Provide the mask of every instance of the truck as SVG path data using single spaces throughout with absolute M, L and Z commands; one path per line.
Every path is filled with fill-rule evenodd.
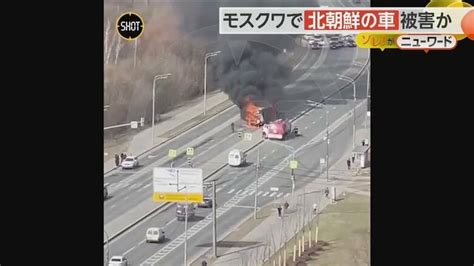
M 291 133 L 291 123 L 285 120 L 282 119 L 278 119 L 274 121 L 269 123 L 264 124 L 262 130 L 263 137 L 266 139 L 278 139 L 282 140 L 286 139 L 287 135 Z

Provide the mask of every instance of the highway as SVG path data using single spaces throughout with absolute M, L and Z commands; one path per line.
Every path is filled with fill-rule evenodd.
M 348 82 L 338 80 L 337 73 L 353 77 L 360 69 L 367 57 L 367 51 L 351 48 L 343 48 L 334 50 L 310 50 L 295 70 L 289 83 L 285 90 L 287 100 L 278 103 L 278 109 L 291 119 L 307 108 L 305 99 L 319 101 L 331 94 L 331 99 L 327 101 L 330 123 L 334 124 L 339 119 L 345 119 L 338 127 L 333 129 L 330 135 L 330 163 L 334 163 L 352 143 L 352 117 L 345 118 L 352 109 L 352 86 L 347 86 L 340 93 L 336 93 Z M 206 122 L 184 133 L 140 158 L 141 167 L 133 170 L 115 170 L 105 175 L 104 182 L 109 184 L 109 197 L 104 203 L 104 225 L 110 222 L 142 202 L 150 199 L 152 194 L 152 169 L 159 166 L 168 167 L 171 163 L 167 156 L 168 150 L 186 146 L 194 141 L 195 155 L 193 162 L 195 168 L 206 163 L 225 164 L 227 159 L 216 157 L 222 150 L 239 144 L 242 140 L 230 132 L 230 122 L 237 123 L 240 118 L 238 108 L 234 106 Z M 109 247 L 111 255 L 124 255 L 129 259 L 130 265 L 139 265 L 146 262 L 150 265 L 157 262 L 161 265 L 183 265 L 183 242 L 184 222 L 176 222 L 174 205 L 166 209 L 153 215 L 112 241 Z M 254 189 L 256 153 L 257 147 L 248 153 L 249 166 L 239 168 L 226 167 L 210 178 L 217 181 L 218 233 L 219 238 L 231 232 L 233 228 L 253 212 Z M 318 175 L 314 170 L 319 168 L 319 158 L 326 155 L 326 144 L 320 138 L 326 124 L 324 109 L 317 108 L 300 117 L 295 123 L 299 128 L 302 135 L 282 142 L 297 149 L 304 147 L 295 154 L 300 166 L 295 173 L 298 187 L 315 180 Z M 259 182 L 259 206 L 265 205 L 276 197 L 283 200 L 285 196 L 291 196 L 291 183 L 288 166 L 278 171 L 287 161 L 290 152 L 282 146 L 266 141 L 258 147 L 260 151 L 261 165 L 260 175 L 266 182 Z M 188 223 L 188 263 L 212 246 L 211 231 L 210 209 L 196 209 L 196 218 Z M 146 228 L 153 226 L 164 227 L 168 241 L 160 244 L 149 244 L 144 242 Z M 357 99 L 366 99 L 366 77 L 364 73 L 356 82 Z M 184 155 L 175 159 L 173 163 L 175 167 L 186 167 L 187 159 Z M 357 113 L 357 122 L 359 126 L 364 121 L 365 105 L 361 105 Z M 280 191 L 276 193 L 270 191 L 270 187 L 279 187 Z

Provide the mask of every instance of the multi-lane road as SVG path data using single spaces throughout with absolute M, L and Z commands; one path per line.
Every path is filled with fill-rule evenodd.
M 300 113 L 308 108 L 305 99 L 317 101 L 330 97 L 326 102 L 326 107 L 329 112 L 330 134 L 330 164 L 338 160 L 352 144 L 352 86 L 346 86 L 347 82 L 338 79 L 338 73 L 356 78 L 367 58 L 367 51 L 354 48 L 312 50 L 307 53 L 294 71 L 291 80 L 284 90 L 287 95 L 286 100 L 278 103 L 278 109 L 284 111 L 286 116 L 290 118 L 299 117 L 292 123 L 299 127 L 301 135 L 280 143 L 291 146 L 297 151 L 295 157 L 299 162 L 299 167 L 296 171 L 296 188 L 319 177 L 319 159 L 326 156 L 326 144 L 322 139 L 325 133 L 326 117 L 324 108 L 316 108 L 302 115 Z M 237 123 L 240 118 L 238 107 L 232 107 L 148 153 L 140 159 L 141 167 L 129 171 L 117 169 L 105 175 L 104 182 L 109 184 L 110 197 L 104 202 L 104 225 L 108 224 L 143 202 L 151 199 L 152 191 L 152 167 L 169 166 L 171 161 L 167 158 L 168 150 L 187 146 L 191 143 L 195 149 L 194 168 L 206 164 L 224 165 L 228 159 L 220 155 L 222 151 L 232 147 L 238 147 L 243 141 L 230 131 L 230 122 Z M 218 238 L 222 238 L 252 213 L 255 189 L 256 163 L 256 150 L 259 149 L 261 170 L 259 171 L 258 206 L 263 206 L 275 198 L 282 199 L 291 196 L 291 183 L 287 162 L 291 155 L 287 148 L 273 142 L 265 141 L 247 153 L 249 165 L 239 168 L 225 167 L 209 178 L 217 182 L 217 192 Z M 171 205 L 144 220 L 109 243 L 108 247 L 110 255 L 126 255 L 131 265 L 151 265 L 155 263 L 162 265 L 183 265 L 184 223 L 176 221 L 174 205 Z M 195 219 L 189 221 L 188 230 L 188 262 L 205 252 L 212 244 L 210 209 L 197 209 Z M 159 225 L 165 229 L 167 239 L 164 243 L 156 244 L 144 243 L 146 228 Z M 365 99 L 367 88 L 365 71 L 356 81 L 356 99 Z M 361 100 L 357 100 L 357 122 L 359 126 L 364 120 L 366 106 Z M 187 159 L 184 155 L 175 159 L 173 163 L 174 167 L 186 167 Z M 269 187 L 280 187 L 278 192 L 271 192 Z

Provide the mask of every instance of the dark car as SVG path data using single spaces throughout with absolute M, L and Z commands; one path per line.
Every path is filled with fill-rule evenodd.
M 213 202 L 211 197 L 206 197 L 208 196 L 204 197 L 204 201 L 202 203 L 198 203 L 198 207 L 205 208 L 212 208 Z
M 337 37 L 331 37 L 329 40 L 329 44 L 330 48 L 334 49 L 340 47 L 339 38 Z
M 356 47 L 356 42 L 353 40 L 346 40 L 345 45 L 345 46 L 350 47 Z
M 187 219 L 191 221 L 194 216 L 194 207 L 192 204 L 188 205 L 187 211 L 185 205 L 186 204 L 177 204 L 176 209 L 176 216 L 178 221 L 184 221 L 186 217 L 186 213 L 187 215 Z

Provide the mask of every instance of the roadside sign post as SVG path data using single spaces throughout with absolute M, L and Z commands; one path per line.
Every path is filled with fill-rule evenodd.
M 291 174 L 292 188 L 292 194 L 294 194 L 295 186 L 295 180 L 294 169 L 297 169 L 298 163 L 299 162 L 295 160 L 291 160 L 290 163 Z
M 194 148 L 192 147 L 188 147 L 186 151 L 186 153 L 188 157 L 187 161 L 188 167 L 192 168 L 193 167 L 192 163 L 191 158 L 194 154 Z
M 130 124 L 132 129 L 134 129 L 138 128 L 138 122 L 136 121 L 131 121 L 131 123 Z
M 176 157 L 177 153 L 178 152 L 174 149 L 170 149 L 168 153 L 168 157 L 172 158 L 171 165 L 170 167 L 173 168 L 174 162 L 174 158 Z

